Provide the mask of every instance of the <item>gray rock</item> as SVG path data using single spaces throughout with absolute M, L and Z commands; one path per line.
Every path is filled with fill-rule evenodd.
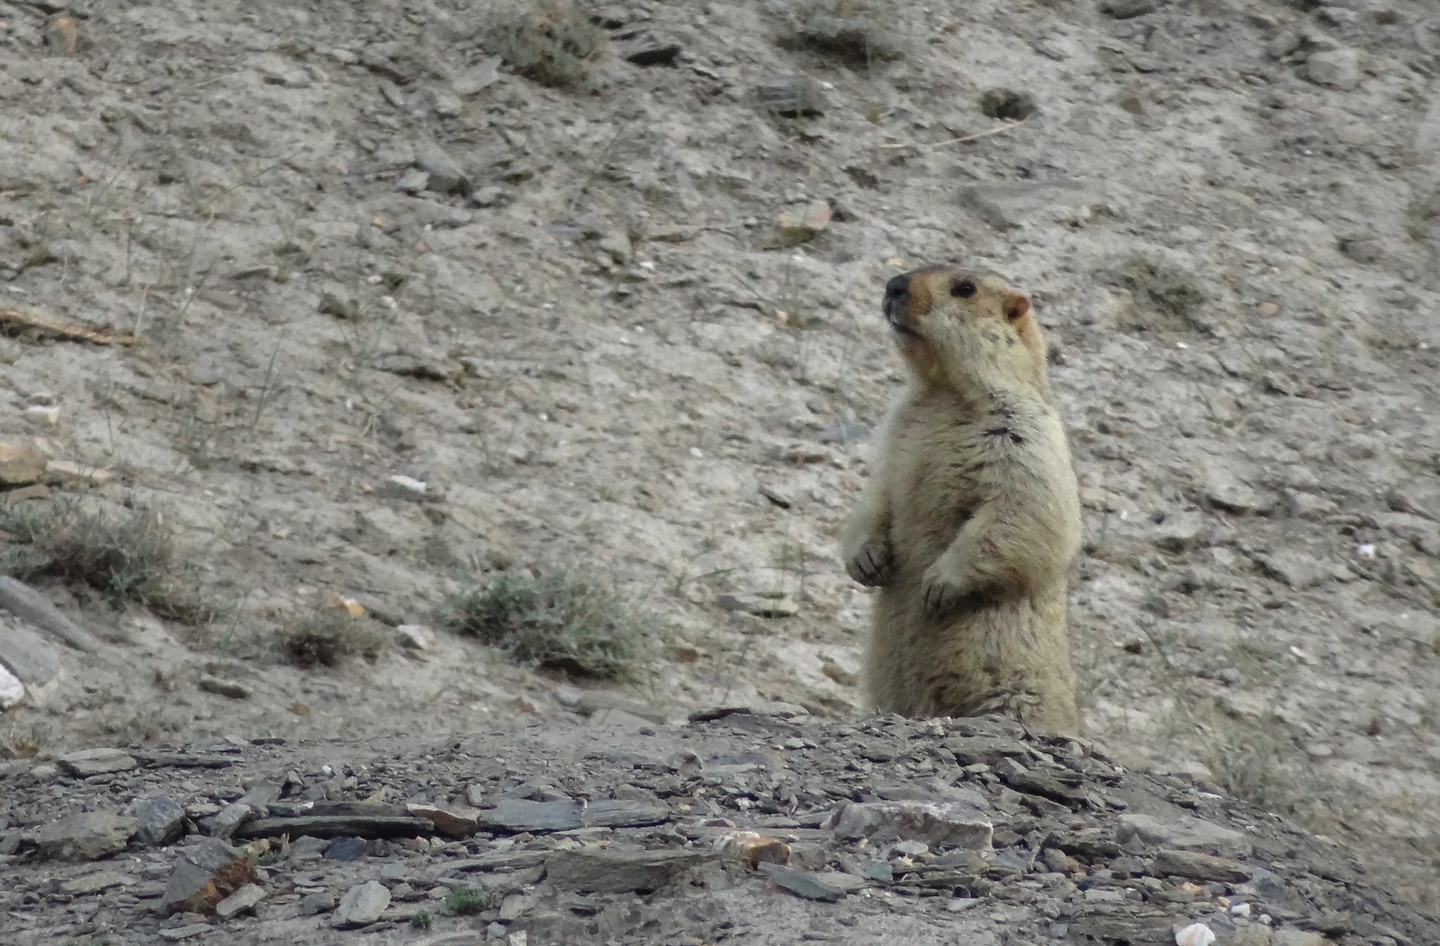
M 974 850 L 990 849 L 993 827 L 988 816 L 976 806 L 956 801 L 921 802 L 917 801 L 846 803 L 835 808 L 825 825 L 840 839 L 868 838 L 873 841 L 896 840 L 921 840 L 932 848 L 956 847 Z
M 415 163 L 417 168 L 428 175 L 426 188 L 441 194 L 457 193 L 468 195 L 471 190 L 471 182 L 461 167 L 444 152 L 433 146 L 418 152 Z
M 368 843 L 364 838 L 354 837 L 337 837 L 326 848 L 323 855 L 325 859 L 343 862 L 355 861 L 366 855 L 368 848 Z
M 1028 223 L 1045 223 L 1088 218 L 1096 205 L 1102 203 L 1102 195 L 1090 185 L 1075 180 L 1023 181 L 990 183 L 965 187 L 960 192 L 960 202 L 996 230 L 1008 230 L 1018 228 Z
M 228 680 L 208 675 L 203 675 L 198 682 L 199 688 L 208 692 L 235 699 L 248 699 L 251 695 L 249 688 L 236 681 Z
M 1357 50 L 1348 48 L 1339 48 L 1312 53 L 1306 62 L 1304 69 L 1304 77 L 1316 84 L 1344 91 L 1354 90 L 1362 81 L 1361 55 Z
M 498 68 L 502 61 L 500 57 L 491 57 L 481 61 L 455 78 L 451 84 L 453 91 L 459 96 L 472 96 L 493 84 L 499 76 Z
M 36 482 L 45 474 L 48 457 L 42 441 L 34 438 L 7 438 L 0 441 L 0 484 L 11 485 L 24 485 Z
M 1133 853 L 1141 853 L 1148 849 L 1166 848 L 1202 851 L 1224 857 L 1243 857 L 1251 854 L 1251 844 L 1243 833 L 1186 816 L 1166 822 L 1144 814 L 1124 814 L 1119 817 L 1115 840 Z
M 1407 480 L 1392 489 L 1387 499 L 1391 509 L 1397 512 L 1407 513 L 1440 522 L 1440 480 L 1432 479 Z
M 138 823 L 135 838 L 142 844 L 157 846 L 169 844 L 179 839 L 184 831 L 185 811 L 177 802 L 166 796 L 155 796 L 138 801 L 133 813 Z
M 349 889 L 341 899 L 335 911 L 333 922 L 337 928 L 351 928 L 364 926 L 377 920 L 389 905 L 391 897 L 390 892 L 384 885 L 376 881 L 368 881 Z
M 1257 556 L 1256 560 L 1261 569 L 1270 577 L 1283 583 L 1296 590 L 1305 590 L 1319 585 L 1332 578 L 1332 573 L 1325 563 L 1301 551 L 1289 549 L 1282 549 Z
M 865 886 L 865 880 L 851 875 L 832 872 L 818 873 L 800 870 L 783 865 L 763 862 L 758 865 L 758 870 L 779 887 L 803 898 L 825 902 L 835 902 L 852 892 Z
M 1154 12 L 1159 6 L 1159 0 L 1103 0 L 1098 6 L 1101 12 L 1116 19 L 1128 19 Z
M 0 666 L 6 667 L 16 680 L 33 690 L 43 690 L 61 674 L 60 654 L 54 645 L 39 635 L 22 621 L 6 616 L 0 617 Z
M 112 812 L 85 812 L 63 818 L 39 830 L 34 837 L 41 856 L 66 860 L 94 860 L 123 850 L 137 828 L 138 822 L 132 817 L 118 815 Z
M 100 642 L 89 632 L 82 628 L 62 613 L 41 593 L 15 578 L 8 576 L 0 576 L 0 608 L 27 621 L 76 649 L 88 653 L 98 649 Z
M 670 808 L 662 803 L 620 800 L 602 800 L 591 801 L 580 814 L 584 827 L 597 827 L 620 828 L 649 826 L 661 824 L 670 819 Z
M 396 182 L 395 189 L 402 192 L 413 195 L 421 193 L 429 188 L 430 175 L 424 171 L 416 169 L 406 173 Z
M 206 827 L 209 834 L 218 838 L 230 838 L 247 822 L 253 820 L 257 812 L 248 805 L 237 802 L 229 805 L 224 808 L 212 818 L 207 819 Z
M 82 778 L 93 776 L 126 771 L 136 768 L 138 764 L 134 758 L 122 750 L 110 748 L 96 748 L 69 753 L 58 760 L 61 769 L 71 776 Z
M 777 115 L 784 117 L 815 117 L 823 114 L 827 106 L 824 90 L 815 80 L 802 75 L 775 78 L 767 80 L 756 88 L 756 97 L 762 107 Z
M 303 895 L 297 904 L 297 910 L 301 916 L 312 916 L 324 912 L 329 912 L 335 908 L 336 902 L 334 895 L 328 892 L 318 892 Z
M 8 709 L 23 700 L 26 694 L 26 689 L 23 683 L 0 663 L 0 710 Z
M 1154 869 L 1157 874 L 1182 876 L 1192 880 L 1243 883 L 1251 878 L 1252 872 L 1249 867 L 1231 859 L 1190 851 L 1167 849 L 1156 854 Z
M 426 819 L 405 814 L 402 809 L 399 814 L 352 814 L 300 815 L 289 817 L 260 818 L 243 824 L 234 835 L 241 838 L 277 837 L 285 833 L 294 837 L 305 835 L 327 838 L 346 836 L 375 837 L 412 837 L 432 834 L 434 824 Z
M 1163 550 L 1177 553 L 1191 550 L 1202 542 L 1209 526 L 1206 517 L 1201 511 L 1187 510 L 1178 513 L 1166 514 L 1164 521 L 1156 526 L 1154 537 L 1155 545 Z
M 241 888 L 259 881 L 255 866 L 243 853 L 221 840 L 208 838 L 182 851 L 167 881 L 162 900 L 162 909 L 166 914 L 181 913 L 210 914 L 222 900 Z
M 481 811 L 477 815 L 480 828 L 515 833 L 573 830 L 583 826 L 580 803 L 572 800 L 541 802 L 507 799 L 499 802 L 495 808 Z
M 220 902 L 215 909 L 216 915 L 223 919 L 227 919 L 237 914 L 253 909 L 267 895 L 264 887 L 258 884 L 247 884 Z
M 1234 513 L 1246 513 L 1260 510 L 1261 500 L 1257 493 L 1230 465 L 1217 461 L 1211 461 L 1204 466 L 1202 489 L 1205 499 L 1215 506 Z
M 606 848 L 592 847 L 551 853 L 546 859 L 546 880 L 556 887 L 577 892 L 612 893 L 631 892 L 648 893 L 665 887 L 704 862 L 707 856 L 699 851 L 679 850 L 652 850 L 614 846 Z
M 59 889 L 72 896 L 90 896 L 118 886 L 123 886 L 133 882 L 134 878 L 123 871 L 103 870 L 62 882 Z

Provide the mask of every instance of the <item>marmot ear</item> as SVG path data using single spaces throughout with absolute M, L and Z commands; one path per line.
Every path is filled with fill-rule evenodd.
M 1014 323 L 1029 313 L 1031 306 L 1030 300 L 1022 293 L 1011 293 L 1004 299 L 1003 310 L 1008 320 Z

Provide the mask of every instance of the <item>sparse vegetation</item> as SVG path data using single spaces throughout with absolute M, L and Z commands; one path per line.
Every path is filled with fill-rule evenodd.
M 96 589 L 114 602 L 129 601 L 141 604 L 161 616 L 197 626 L 213 619 L 219 608 L 196 591 L 192 568 L 182 559 L 174 531 L 157 512 L 142 508 L 119 515 L 83 509 L 78 502 L 64 500 L 52 503 L 0 503 L 0 531 L 11 541 L 0 545 L 0 572 L 25 580 L 49 576 Z
M 429 930 L 432 924 L 432 918 L 428 911 L 422 910 L 411 916 L 411 926 L 420 930 Z
M 1195 277 L 1179 268 L 1137 254 L 1128 259 L 1119 269 L 1120 279 L 1136 297 L 1137 301 L 1189 327 L 1193 327 L 1192 316 L 1206 300 L 1206 294 Z M 1144 326 L 1132 325 L 1127 328 L 1138 328 Z
M 778 44 L 789 49 L 808 49 L 837 59 L 853 67 L 862 67 L 903 57 L 910 47 L 894 25 L 902 19 L 892 5 L 870 0 L 793 0 L 774 5 L 785 21 Z
M 613 588 L 594 576 L 578 571 L 562 571 L 535 578 L 518 574 L 502 574 L 487 587 L 464 592 L 454 600 L 456 628 L 502 649 L 516 662 L 562 671 L 575 676 L 609 680 L 626 680 L 635 678 L 642 641 L 649 629 L 650 617 L 625 599 Z
M 992 88 L 983 92 L 979 100 L 979 104 L 982 114 L 993 119 L 1005 121 L 1021 121 L 1033 114 L 1036 108 L 1034 99 L 1031 95 L 1005 88 Z
M 292 663 L 306 667 L 315 666 L 336 667 L 354 656 L 373 661 L 383 650 L 386 638 L 382 630 L 369 618 L 351 616 L 341 609 L 318 609 L 282 627 L 277 634 L 277 644 L 284 657 Z
M 445 899 L 445 903 L 448 910 L 455 915 L 469 915 L 486 912 L 495 908 L 495 896 L 487 891 L 477 890 L 470 887 L 457 887 L 452 890 Z
M 566 0 L 532 0 L 507 11 L 492 25 L 492 37 L 496 51 L 507 65 L 523 76 L 550 87 L 565 88 L 579 85 L 608 50 L 609 38 L 605 30 Z

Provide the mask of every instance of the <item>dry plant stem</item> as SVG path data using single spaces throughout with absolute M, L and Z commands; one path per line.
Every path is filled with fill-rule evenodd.
M 1006 123 L 981 132 L 930 144 L 921 144 L 910 142 L 880 144 L 880 148 L 893 149 L 912 147 L 923 150 L 938 148 L 960 143 L 970 142 L 994 135 L 1010 131 L 1026 123 L 1029 119 L 1022 119 Z

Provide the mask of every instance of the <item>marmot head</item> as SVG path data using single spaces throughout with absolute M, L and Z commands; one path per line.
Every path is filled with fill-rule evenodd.
M 1048 393 L 1045 343 L 1032 313 L 1029 297 L 1014 290 L 1001 278 L 952 265 L 931 265 L 893 277 L 886 286 L 881 310 L 893 331 L 898 348 L 921 380 L 963 389 L 978 385 L 1032 385 Z

